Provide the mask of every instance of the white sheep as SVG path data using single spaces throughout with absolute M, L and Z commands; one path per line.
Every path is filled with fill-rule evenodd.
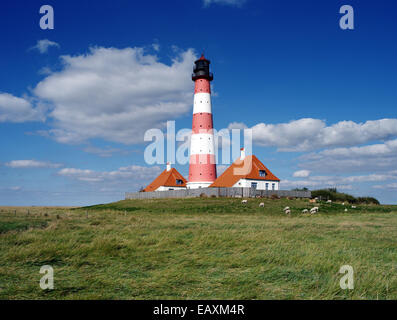
M 345 204 L 343 201 L 342 205 L 344 206 Z
M 291 210 L 287 209 L 289 210 L 285 210 L 285 213 L 289 215 L 291 214 Z
M 245 204 L 249 201 L 245 200 L 242 200 L 241 203 L 243 204 Z
M 357 207 L 353 205 L 351 207 L 352 209 L 356 209 Z
M 344 211 L 347 212 L 348 210 L 346 207 Z
M 290 206 L 289 208 L 288 206 L 284 208 L 283 211 L 290 210 Z
M 259 205 L 259 207 L 264 207 L 264 203 L 262 201 Z
M 327 200 L 327 203 L 332 203 L 332 200 Z
M 318 207 L 312 207 L 314 208 L 310 209 L 310 213 L 313 214 L 317 212 L 318 212 Z
M 304 214 L 309 212 L 308 209 L 303 209 L 305 210 L 302 210 L 303 215 Z

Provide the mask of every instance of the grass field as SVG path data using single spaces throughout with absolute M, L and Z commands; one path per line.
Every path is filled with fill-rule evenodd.
M 244 206 L 239 199 L 215 198 L 198 198 L 194 199 L 132 200 L 84 208 L 48 208 L 40 207 L 22 208 L 0 207 L 0 299 L 397 299 L 397 206 L 359 206 L 346 212 L 341 204 L 320 204 L 320 212 L 314 215 L 302 214 L 301 209 L 313 207 L 305 200 L 250 199 Z M 54 290 L 40 290 L 40 268 L 43 264 L 54 267 Z M 341 266 L 347 264 L 354 268 L 354 290 L 342 290 L 339 285 Z M 292 215 L 287 217 L 282 211 L 283 206 L 291 206 Z M 265 202 L 265 208 L 259 208 L 259 202 Z

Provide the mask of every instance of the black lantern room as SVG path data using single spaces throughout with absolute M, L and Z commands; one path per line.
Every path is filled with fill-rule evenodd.
M 210 61 L 205 58 L 203 53 L 200 58 L 194 62 L 195 64 L 194 68 L 193 69 L 192 80 L 195 81 L 198 79 L 206 79 L 210 81 L 214 80 L 213 79 L 213 75 L 209 70 Z

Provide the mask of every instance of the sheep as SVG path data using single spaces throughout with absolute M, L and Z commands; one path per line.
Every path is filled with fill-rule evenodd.
M 245 204 L 249 201 L 245 200 L 242 200 L 241 203 L 243 204 Z
M 264 203 L 262 201 L 259 205 L 259 207 L 264 207 Z
M 288 206 L 284 208 L 283 211 L 290 210 L 290 206 L 289 208 Z
M 313 214 L 319 211 L 319 208 L 317 207 L 312 207 L 314 208 L 310 209 L 310 213 Z
M 348 210 L 346 207 L 344 211 L 347 212 Z
M 332 200 L 327 200 L 327 203 L 332 203 Z
M 303 212 L 301 213 L 305 214 L 309 212 L 308 209 L 305 209 L 301 211 Z
M 351 207 L 352 209 L 356 209 L 357 207 L 353 205 Z
M 343 202 L 342 205 L 343 206 L 346 204 Z
M 285 213 L 289 215 L 291 214 L 291 210 L 289 209 L 284 211 L 286 212 Z

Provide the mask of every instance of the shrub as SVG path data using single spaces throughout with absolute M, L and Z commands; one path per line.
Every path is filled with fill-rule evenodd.
M 323 189 L 317 190 L 312 191 L 312 198 L 316 198 L 317 197 L 321 199 L 322 200 L 330 200 L 334 201 L 347 202 L 353 204 L 361 204 L 359 203 L 368 204 L 380 204 L 378 200 L 372 197 L 359 197 L 357 198 L 349 194 L 338 192 L 336 188 L 331 188 L 327 189 Z
M 358 202 L 358 203 L 367 204 L 371 204 L 380 205 L 380 203 L 376 198 L 372 197 L 359 197 L 357 198 Z

